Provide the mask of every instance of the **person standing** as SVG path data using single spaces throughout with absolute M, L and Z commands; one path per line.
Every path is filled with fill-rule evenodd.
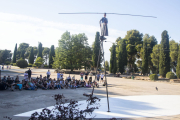
M 30 67 L 28 71 L 27 70 L 28 76 L 29 81 L 31 79 L 32 71 L 31 72 Z
M 47 79 L 49 79 L 51 74 L 49 69 L 47 73 L 46 72 L 47 76 Z
M 85 73 L 85 81 L 87 84 L 88 75 L 87 70 Z
M 104 74 L 102 72 L 100 76 L 101 76 L 101 82 L 103 83 Z
M 103 36 L 108 36 L 108 29 L 107 25 L 108 21 L 106 17 L 106 13 L 104 13 L 104 17 L 102 17 L 102 18 L 99 22 L 101 30 L 101 40 L 105 40 L 106 38 Z
M 91 71 L 89 74 L 89 78 L 90 84 L 92 81 L 92 77 L 93 75 Z
M 57 80 L 61 79 L 60 78 L 60 72 L 58 70 L 57 76 Z
M 24 74 L 25 83 L 26 82 L 28 81 L 28 75 L 27 70 Z
M 98 83 L 99 81 L 100 75 L 98 71 L 97 78 Z
M 80 76 L 81 81 L 83 81 L 83 75 L 84 75 L 81 71 Z

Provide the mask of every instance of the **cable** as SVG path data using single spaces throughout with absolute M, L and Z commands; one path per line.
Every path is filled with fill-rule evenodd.
M 142 17 L 147 17 L 156 18 L 158 17 L 152 16 L 138 15 L 131 14 L 127 14 L 115 13 L 105 13 L 108 14 L 121 15 L 133 16 Z M 60 14 L 104 14 L 104 13 L 90 12 L 78 12 L 74 13 L 57 13 Z

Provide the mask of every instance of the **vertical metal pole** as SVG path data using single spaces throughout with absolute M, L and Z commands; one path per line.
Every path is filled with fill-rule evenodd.
M 108 111 L 106 112 L 110 112 L 109 104 L 108 91 L 107 84 L 106 73 L 105 64 L 104 51 L 103 46 L 103 42 L 102 40 L 101 46 L 102 48 L 101 49 L 103 54 L 104 66 L 105 77 L 106 87 L 107 101 L 108 107 Z
M 1 80 L 1 69 L 0 71 L 0 82 Z

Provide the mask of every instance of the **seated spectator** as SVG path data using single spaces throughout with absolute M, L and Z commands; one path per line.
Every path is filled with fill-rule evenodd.
M 34 83 L 32 79 L 30 82 L 28 82 L 30 89 L 31 90 L 37 90 L 37 87 Z
M 7 82 L 6 76 L 4 76 L 1 81 L 2 88 L 0 89 L 5 90 L 8 88 L 7 84 L 6 80 Z
M 61 88 L 60 84 L 60 80 L 57 80 L 56 83 L 56 88 L 59 89 Z
M 13 78 L 12 81 L 9 75 L 8 78 L 6 82 L 7 82 L 7 86 L 12 88 L 11 89 L 13 92 L 14 90 L 13 86 L 15 86 L 15 84 Z
M 19 80 L 17 76 L 15 80 L 15 85 L 19 87 L 17 88 L 20 90 L 22 90 L 22 85 Z
M 64 80 L 60 80 L 60 85 L 63 90 L 64 87 Z
M 64 86 L 67 90 L 68 86 L 68 80 L 65 80 L 65 86 Z

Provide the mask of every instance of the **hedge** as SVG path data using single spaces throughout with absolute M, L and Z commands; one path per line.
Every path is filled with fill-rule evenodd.
M 25 68 L 29 66 L 28 65 L 27 61 L 23 59 L 19 59 L 16 63 L 17 66 L 21 68 Z
M 152 74 L 148 77 L 150 77 L 150 80 L 158 80 L 158 78 L 157 74 Z
M 175 79 L 176 78 L 173 72 L 169 72 L 166 74 L 166 78 L 171 79 Z

